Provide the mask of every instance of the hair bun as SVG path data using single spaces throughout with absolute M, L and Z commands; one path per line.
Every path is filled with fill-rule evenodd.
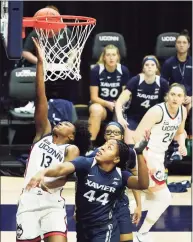
M 187 29 L 183 29 L 185 30 L 181 31 L 180 35 L 185 35 L 189 36 L 189 31 Z

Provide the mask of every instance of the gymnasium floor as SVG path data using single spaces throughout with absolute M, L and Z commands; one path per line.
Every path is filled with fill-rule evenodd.
M 172 205 L 168 208 L 155 225 L 152 229 L 152 238 L 154 242 L 191 242 L 192 220 L 191 192 L 191 190 L 189 187 L 188 192 L 182 193 L 173 193 L 173 198 Z M 1 242 L 15 242 L 15 215 L 17 207 L 17 201 L 22 188 L 23 180 L 22 178 L 5 177 L 1 177 L 1 219 L 0 227 L 1 231 Z M 67 206 L 68 220 L 69 233 L 68 234 L 69 242 L 76 242 L 75 225 L 72 217 L 74 206 L 74 182 L 68 182 L 65 187 L 63 192 L 63 196 L 65 197 Z M 169 176 L 169 182 L 188 180 L 190 181 L 190 176 Z M 132 194 L 129 193 L 131 201 L 131 210 L 134 204 Z M 142 198 L 143 200 L 143 193 Z

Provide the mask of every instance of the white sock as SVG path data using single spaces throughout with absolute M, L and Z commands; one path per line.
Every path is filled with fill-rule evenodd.
M 149 206 L 147 214 L 143 223 L 140 229 L 139 228 L 139 233 L 141 234 L 149 232 L 151 228 L 157 221 L 171 203 L 171 194 L 168 188 L 166 186 L 165 188 L 159 191 L 153 193 L 149 201 L 148 202 L 150 206 Z

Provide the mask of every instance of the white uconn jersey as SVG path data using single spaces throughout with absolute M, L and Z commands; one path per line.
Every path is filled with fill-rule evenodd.
M 41 139 L 37 142 L 33 144 L 31 150 L 26 171 L 24 183 L 24 187 L 27 187 L 26 186 L 32 177 L 39 171 L 51 166 L 61 163 L 63 163 L 65 157 L 66 149 L 69 144 L 59 145 L 57 145 L 52 142 L 53 139 L 52 134 Z M 50 181 L 55 180 L 55 178 L 45 178 L 45 181 Z M 60 191 L 61 188 L 56 189 Z
M 180 106 L 176 115 L 174 118 L 171 117 L 167 109 L 166 104 L 167 103 L 162 103 L 157 105 L 162 109 L 163 114 L 162 119 L 159 123 L 155 124 L 151 130 L 150 138 L 148 144 L 148 148 L 154 152 L 158 153 L 162 153 L 166 151 L 167 151 L 168 147 L 172 141 L 183 119 L 183 115 L 182 106 Z

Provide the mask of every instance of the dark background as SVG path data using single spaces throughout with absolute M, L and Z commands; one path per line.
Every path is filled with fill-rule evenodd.
M 35 1 L 24 1 L 24 16 L 33 16 L 36 11 L 48 5 L 54 5 L 59 8 L 60 13 L 66 15 L 77 15 L 88 16 L 96 18 L 97 23 L 86 44 L 82 56 L 81 69 L 82 79 L 80 83 L 80 90 L 81 95 L 80 102 L 87 103 L 89 99 L 89 67 L 92 57 L 92 46 L 94 37 L 97 33 L 104 32 L 117 32 L 123 35 L 125 39 L 127 47 L 127 65 L 132 74 L 135 75 L 141 70 L 141 63 L 144 56 L 150 54 L 154 54 L 156 39 L 159 34 L 165 32 L 179 32 L 186 28 L 192 36 L 192 2 L 183 1 L 179 2 L 146 2 L 116 1 L 112 2 L 108 1 L 82 1 L 78 2 L 74 1 L 45 1 L 41 2 Z M 12 65 L 12 61 L 7 62 L 5 54 L 4 56 L 2 62 L 6 63 L 3 68 L 5 69 Z

